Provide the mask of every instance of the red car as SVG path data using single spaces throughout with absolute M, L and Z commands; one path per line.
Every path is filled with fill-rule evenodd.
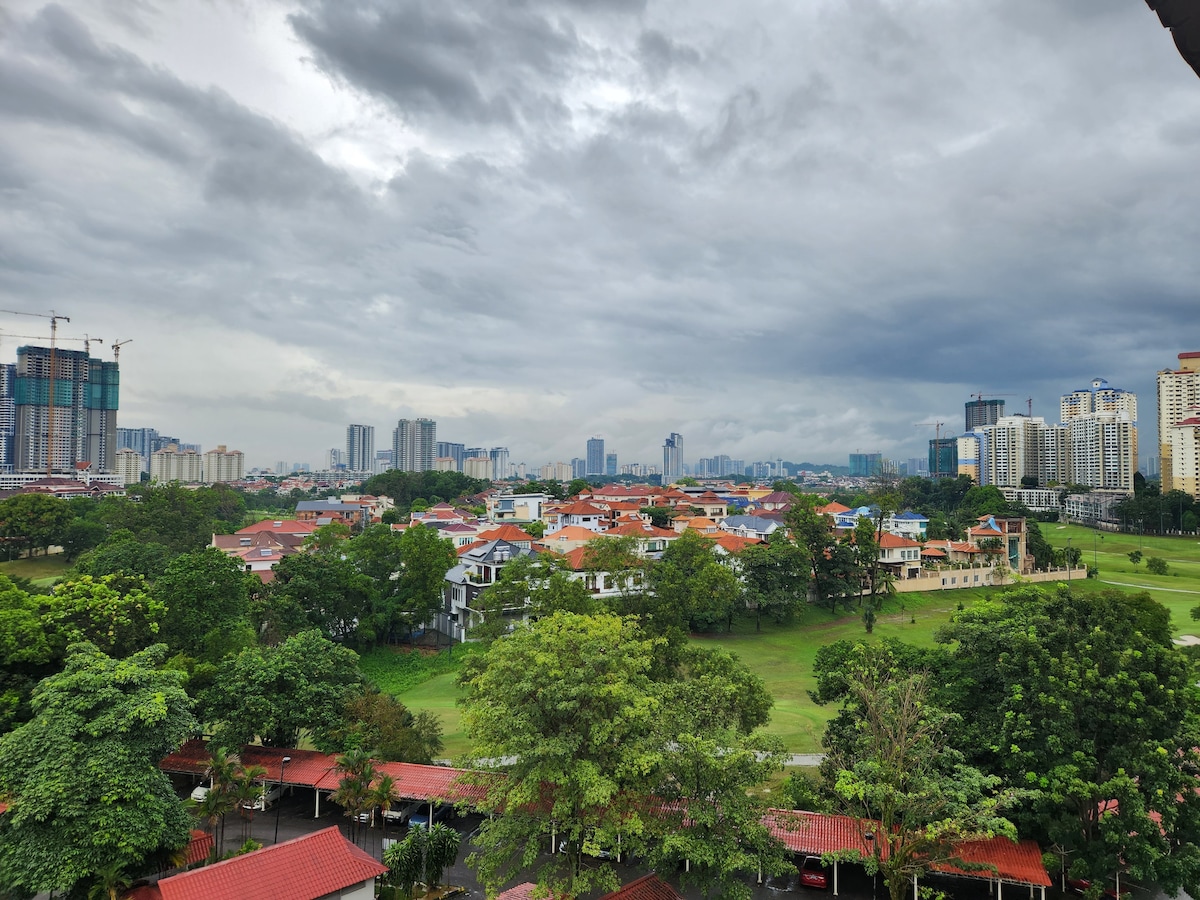
M 814 856 L 806 856 L 799 868 L 801 886 L 822 889 L 828 888 L 829 881 L 827 869 L 822 865 L 820 857 Z

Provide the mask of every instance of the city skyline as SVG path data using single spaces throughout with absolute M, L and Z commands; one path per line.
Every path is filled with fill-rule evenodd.
M 317 464 L 353 421 L 380 427 L 381 444 L 397 419 L 429 416 L 456 442 L 509 448 L 511 460 L 571 459 L 596 429 L 623 459 L 654 463 L 668 432 L 686 435 L 689 454 L 840 462 L 858 447 L 895 459 L 926 455 L 930 421 L 962 422 L 962 402 L 976 392 L 1010 395 L 1006 409 L 1054 418 L 1059 396 L 1100 375 L 1150 398 L 1168 336 L 1193 314 L 1200 187 L 1191 176 L 1200 142 L 1200 85 L 1149 8 L 1122 0 L 932 2 L 913 8 L 879 4 L 694 4 L 686 17 L 661 0 L 619 0 L 562 8 L 537 0 L 484 17 L 452 5 L 295 3 L 71 5 L 12 0 L 0 31 L 7 86 L 0 107 L 0 183 L 5 191 L 0 307 L 70 316 L 60 335 L 123 341 L 120 426 L 157 428 L 202 444 L 238 447 L 260 467 L 285 454 Z M 0 332 L 39 333 L 32 319 L 0 317 Z M 1159 445 L 1152 416 L 1142 414 L 1142 449 Z

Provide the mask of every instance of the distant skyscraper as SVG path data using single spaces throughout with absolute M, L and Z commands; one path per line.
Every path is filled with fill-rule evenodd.
M 588 439 L 586 446 L 586 466 L 585 477 L 604 475 L 604 439 L 597 437 Z
M 492 462 L 492 478 L 495 480 L 501 480 L 509 477 L 509 450 L 505 447 L 495 447 L 490 450 L 488 455 Z
M 463 471 L 463 462 L 467 455 L 464 443 L 443 442 L 439 441 L 436 447 L 436 456 L 442 458 L 452 458 L 455 462 L 454 471 Z M 479 455 L 473 451 L 471 455 Z
M 979 427 L 995 424 L 1004 415 L 1005 401 L 997 399 L 973 400 L 965 403 L 965 431 L 970 432 Z
M 426 418 L 419 418 L 414 420 L 400 419 L 393 434 L 393 447 L 397 470 L 415 472 L 434 470 L 434 464 L 436 445 L 436 421 Z
M 607 476 L 616 476 L 618 473 L 618 455 L 614 452 L 605 453 L 605 469 L 604 474 Z
M 375 430 L 374 426 L 356 424 L 347 425 L 345 457 L 344 461 L 348 470 L 359 472 L 373 472 L 375 467 Z
M 853 477 L 867 477 L 877 475 L 881 470 L 882 457 L 881 453 L 850 453 L 849 458 L 849 474 Z
M 1017 416 L 1005 416 L 994 425 L 979 428 L 976 433 L 980 436 L 980 483 L 1003 487 L 1045 487 L 1052 481 L 1065 483 L 1069 480 L 1068 459 L 1068 434 L 1066 426 L 1049 424 L 1041 417 Z
M 116 419 L 119 397 L 118 364 L 91 358 L 87 352 L 40 347 L 24 346 L 17 349 L 16 380 L 14 393 L 15 431 L 14 465 L 17 471 L 46 471 L 49 461 L 54 471 L 75 473 L 77 463 L 89 462 L 95 470 L 111 472 L 115 466 L 116 440 Z M 49 387 L 52 362 L 54 370 L 53 409 Z
M 577 478 L 582 478 L 586 477 L 586 459 L 580 458 L 572 458 L 571 463 L 572 479 Z
M 683 474 L 682 439 L 682 435 L 678 433 L 671 433 L 663 443 L 663 460 L 662 483 L 666 485 L 677 481 Z

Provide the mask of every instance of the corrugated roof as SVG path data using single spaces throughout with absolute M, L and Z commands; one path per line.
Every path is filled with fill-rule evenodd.
M 163 900 L 217 900 L 252 897 L 258 900 L 315 900 L 373 879 L 387 872 L 387 868 L 344 838 L 337 827 L 333 826 L 306 836 L 287 841 L 205 867 L 161 880 L 158 885 Z

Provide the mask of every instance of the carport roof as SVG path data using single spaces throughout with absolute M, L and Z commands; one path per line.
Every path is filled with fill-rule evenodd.
M 867 856 L 873 854 L 875 848 L 862 835 L 879 827 L 878 822 L 837 815 L 826 815 L 803 811 L 770 809 L 763 819 L 773 835 L 791 852 L 818 855 L 850 850 Z M 961 859 L 965 862 L 991 867 L 995 871 L 983 870 L 968 871 L 944 864 L 933 867 L 936 872 L 977 878 L 994 879 L 1034 886 L 1050 886 L 1051 882 L 1043 864 L 1040 847 L 1032 840 L 1014 842 L 1002 836 L 988 839 L 964 842 L 957 847 Z

